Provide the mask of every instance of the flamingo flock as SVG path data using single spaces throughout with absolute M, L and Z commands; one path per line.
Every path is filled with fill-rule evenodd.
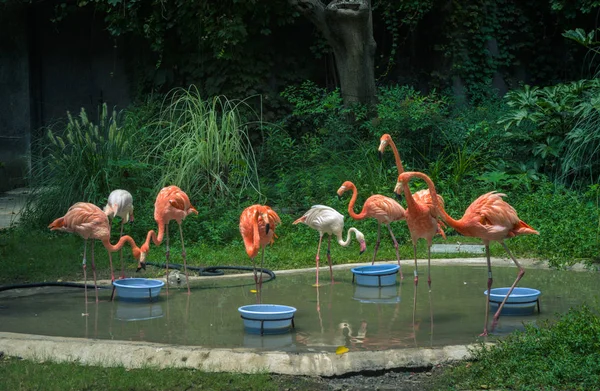
M 427 244 L 428 270 L 428 285 L 431 293 L 430 253 L 433 237 L 438 234 L 445 238 L 444 228 L 448 225 L 461 235 L 480 238 L 485 246 L 488 271 L 486 307 L 483 336 L 488 336 L 489 296 L 493 282 L 489 246 L 492 241 L 500 243 L 519 270 L 515 280 L 493 317 L 491 331 L 493 331 L 507 299 L 526 272 L 503 241 L 514 236 L 540 233 L 519 218 L 515 209 L 503 199 L 505 193 L 489 192 L 479 197 L 467 208 L 462 218 L 456 221 L 445 210 L 443 198 L 437 193 L 434 183 L 426 174 L 419 172 L 405 172 L 396 146 L 389 134 L 384 134 L 380 139 L 378 150 L 381 157 L 388 145 L 393 152 L 398 172 L 394 193 L 400 198 L 403 194 L 406 201 L 406 209 L 391 198 L 378 194 L 369 196 L 363 204 L 361 212 L 355 213 L 354 208 L 358 195 L 357 187 L 350 181 L 344 181 L 336 193 L 340 198 L 347 190 L 353 193 L 348 205 L 348 214 L 354 221 L 372 217 L 378 221 L 377 239 L 372 259 L 374 265 L 381 238 L 381 225 L 386 225 L 395 248 L 397 262 L 400 267 L 399 245 L 390 224 L 397 221 L 406 221 L 413 246 L 414 264 L 414 286 L 416 290 L 418 284 L 417 261 L 417 241 L 424 238 Z M 182 226 L 183 220 L 192 213 L 198 214 L 186 193 L 176 186 L 172 185 L 161 189 L 156 198 L 154 212 L 158 233 L 153 230 L 148 231 L 145 241 L 139 248 L 131 236 L 123 234 L 125 223 L 133 223 L 133 197 L 128 191 L 120 189 L 112 191 L 103 210 L 94 204 L 79 202 L 70 207 L 65 215 L 53 221 L 48 227 L 52 230 L 64 231 L 77 234 L 84 239 L 84 250 L 82 266 L 85 279 L 87 283 L 87 241 L 92 238 L 91 259 L 97 303 L 98 293 L 94 255 L 94 243 L 97 238 L 108 252 L 111 272 L 111 282 L 115 280 L 112 263 L 112 252 L 121 251 L 121 278 L 125 278 L 122 249 L 126 242 L 131 245 L 133 258 L 138 262 L 137 270 L 144 269 L 151 243 L 158 247 L 165 241 L 165 260 L 167 279 L 167 295 L 169 287 L 168 279 L 170 250 L 169 243 L 169 222 L 176 220 L 179 229 L 188 295 L 190 288 Z M 255 285 L 258 299 L 262 288 L 262 274 L 266 245 L 274 243 L 276 227 L 281 224 L 281 219 L 273 209 L 266 205 L 255 204 L 244 209 L 240 215 L 239 228 L 246 251 L 253 264 Z M 316 278 L 315 287 L 319 287 L 319 263 L 323 235 L 328 234 L 327 256 L 330 272 L 331 284 L 334 284 L 331 254 L 331 240 L 334 235 L 341 246 L 346 247 L 350 245 L 352 233 L 359 244 L 361 255 L 366 249 L 365 236 L 353 226 L 349 228 L 344 239 L 344 216 L 333 208 L 323 205 L 313 205 L 305 214 L 294 221 L 294 225 L 301 223 L 317 231 L 319 238 L 316 254 Z M 114 246 L 110 242 L 110 221 L 116 217 L 121 219 L 120 239 Z M 427 185 L 427 189 L 411 193 L 408 182 L 413 179 L 422 179 Z M 258 276 L 255 259 L 261 251 L 260 276 Z M 84 298 L 87 305 L 87 284 Z

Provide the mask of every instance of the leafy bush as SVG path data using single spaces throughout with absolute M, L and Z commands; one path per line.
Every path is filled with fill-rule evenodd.
M 600 178 L 600 167 L 597 162 L 600 154 L 600 136 L 597 125 L 600 118 L 598 93 L 600 93 L 600 79 L 583 80 L 542 88 L 526 86 L 521 90 L 512 91 L 506 94 L 507 103 L 512 109 L 499 121 L 505 124 L 507 130 L 511 129 L 526 142 L 537 163 L 544 172 L 556 178 L 568 179 L 569 182 L 578 177 L 584 177 L 587 184 L 594 183 Z M 518 125 L 527 121 L 534 127 L 522 128 Z
M 538 256 L 549 260 L 551 266 L 560 267 L 573 264 L 580 261 L 598 259 L 598 254 L 600 229 L 599 225 L 600 210 L 593 192 L 585 195 L 555 184 L 547 180 L 542 180 L 539 187 L 534 192 L 515 192 L 511 194 L 510 203 L 517 209 L 520 218 L 532 226 L 540 232 L 539 236 L 525 236 L 519 240 L 519 244 L 524 250 L 531 251 Z
M 128 183 L 128 178 L 146 167 L 132 158 L 136 153 L 135 134 L 123 130 L 119 115 L 115 109 L 110 114 L 107 105 L 103 104 L 100 109 L 98 122 L 94 123 L 88 117 L 86 111 L 82 108 L 78 117 L 73 117 L 69 112 L 63 129 L 60 123 L 48 129 L 45 136 L 37 142 L 42 146 L 42 152 L 33 163 L 31 180 L 32 192 L 25 209 L 23 217 L 26 222 L 39 222 L 43 224 L 63 214 L 74 202 L 83 201 L 101 204 L 112 190 Z
M 583 305 L 563 314 L 554 322 L 547 321 L 538 326 L 526 323 L 524 332 L 519 331 L 515 332 L 503 340 L 498 341 L 495 346 L 482 346 L 474 352 L 474 361 L 465 366 L 461 365 L 447 373 L 447 381 L 458 389 L 477 389 L 481 388 L 531 390 L 594 390 L 600 388 L 600 361 L 597 354 L 600 349 L 600 318 L 597 311 Z

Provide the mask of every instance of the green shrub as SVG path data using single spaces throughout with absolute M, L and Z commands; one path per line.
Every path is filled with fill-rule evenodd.
M 466 365 L 460 365 L 446 374 L 445 380 L 456 389 L 473 389 L 540 390 L 595 390 L 600 388 L 600 361 L 598 354 L 600 350 L 600 318 L 597 312 L 584 305 L 559 316 L 555 322 L 546 321 L 538 326 L 533 324 L 525 324 L 525 331 L 517 331 L 506 338 L 497 342 L 495 346 L 482 346 L 474 352 L 474 361 Z
M 167 97 L 158 124 L 154 127 L 152 136 L 156 143 L 150 153 L 148 161 L 155 165 L 159 170 L 156 191 L 165 185 L 176 184 L 194 198 L 205 194 L 209 195 L 211 200 L 233 195 L 237 197 L 249 186 L 260 194 L 258 177 L 254 153 L 248 138 L 249 123 L 243 122 L 240 110 L 249 108 L 244 101 L 229 100 L 223 96 L 204 100 L 195 87 L 188 89 L 176 89 Z
M 120 115 L 116 110 L 109 112 L 106 103 L 100 107 L 97 124 L 90 120 L 83 107 L 78 117 L 74 117 L 68 112 L 65 125 L 59 123 L 47 129 L 44 137 L 36 142 L 42 146 L 40 155 L 34 157 L 30 184 L 32 191 L 24 211 L 23 217 L 25 222 L 46 224 L 53 219 L 64 214 L 71 205 L 79 201 L 101 204 L 112 190 L 129 184 L 128 177 L 135 177 L 136 172 L 144 170 L 145 166 L 135 159 L 137 146 L 134 133 L 122 129 Z

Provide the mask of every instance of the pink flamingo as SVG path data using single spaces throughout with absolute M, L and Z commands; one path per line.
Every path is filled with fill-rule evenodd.
M 393 241 L 396 253 L 398 265 L 401 267 L 399 254 L 398 243 L 389 224 L 394 221 L 405 220 L 406 216 L 406 212 L 402 206 L 394 200 L 388 197 L 381 195 L 373 195 L 368 198 L 363 205 L 362 211 L 357 215 L 353 210 L 357 197 L 357 190 L 355 185 L 349 181 L 345 181 L 337 191 L 338 197 L 341 197 L 344 192 L 348 190 L 352 190 L 353 194 L 348 206 L 348 211 L 351 217 L 356 220 L 361 220 L 367 217 L 375 218 L 378 222 L 377 242 L 376 243 L 372 263 L 374 264 L 380 243 L 380 232 L 381 224 L 386 225 Z M 403 278 L 402 271 L 400 267 L 400 274 L 402 280 Z
M 244 242 L 245 248 L 248 255 L 251 259 L 253 264 L 255 284 L 256 284 L 257 295 L 260 299 L 260 293 L 262 289 L 262 272 L 264 257 L 264 249 L 267 244 L 272 244 L 274 240 L 276 226 L 282 222 L 276 212 L 268 206 L 256 204 L 248 207 L 243 210 L 240 216 L 239 229 Z M 255 263 L 255 259 L 260 249 L 262 249 L 261 262 L 261 270 L 260 281 L 258 281 Z
M 491 330 L 493 331 L 497 323 L 502 309 L 506 301 L 525 272 L 524 268 L 518 262 L 504 242 L 504 239 L 520 235 L 540 233 L 519 218 L 515 209 L 501 198 L 506 194 L 494 192 L 487 193 L 479 197 L 468 207 L 460 220 L 456 220 L 447 214 L 443 207 L 437 201 L 435 186 L 428 176 L 419 172 L 406 172 L 399 175 L 397 184 L 394 192 L 399 193 L 404 183 L 409 181 L 413 177 L 421 178 L 426 182 L 430 191 L 434 205 L 439 211 L 441 218 L 450 226 L 463 235 L 482 239 L 485 246 L 488 270 L 488 284 L 485 320 L 482 336 L 488 336 L 489 296 L 493 280 L 492 275 L 489 245 L 491 241 L 497 241 L 502 245 L 519 270 L 517 277 L 494 315 Z
M 431 288 L 430 266 L 431 256 L 431 251 L 432 240 L 436 233 L 440 233 L 445 240 L 446 238 L 445 234 L 437 218 L 437 213 L 432 201 L 430 191 L 426 189 L 411 194 L 408 183 L 404 181 L 402 188 L 407 201 L 406 218 L 407 224 L 410 232 L 413 248 L 415 268 L 414 273 L 414 284 L 418 285 L 417 258 L 417 241 L 422 238 L 427 241 L 428 251 L 428 284 L 430 290 Z M 384 134 L 381 138 L 378 150 L 381 156 L 388 145 L 389 145 L 394 154 L 398 171 L 401 175 L 404 171 L 401 160 L 397 149 L 394 142 L 389 134 Z M 438 195 L 436 199 L 443 208 L 444 204 L 443 198 Z
M 104 212 L 111 221 L 116 215 L 121 218 L 120 238 L 123 236 L 124 225 L 126 221 L 131 223 L 134 221 L 133 210 L 133 201 L 132 196 L 127 190 L 118 189 L 111 192 L 108 197 L 107 204 L 104 208 Z M 122 249 L 119 251 L 121 264 L 121 278 L 125 278 Z
M 53 221 L 48 227 L 52 230 L 64 231 L 77 234 L 84 238 L 84 254 L 82 266 L 84 275 L 84 283 L 87 284 L 86 265 L 87 240 L 92 238 L 92 266 L 96 296 L 96 302 L 98 302 L 98 292 L 96 278 L 96 271 L 94 257 L 94 239 L 100 240 L 108 252 L 111 271 L 111 281 L 115 281 L 112 265 L 112 258 L 111 253 L 120 250 L 127 241 L 132 247 L 132 253 L 135 259 L 139 260 L 141 255 L 140 250 L 133 239 L 127 235 L 121 237 L 117 244 L 113 246 L 110 242 L 110 227 L 108 219 L 106 215 L 100 208 L 95 205 L 90 203 L 78 202 L 70 207 L 65 215 Z M 85 291 L 85 301 L 87 304 L 87 285 Z
M 330 269 L 331 280 L 332 284 L 334 283 L 330 250 L 332 235 L 335 235 L 339 244 L 344 247 L 349 246 L 351 239 L 350 235 L 353 231 L 360 246 L 360 255 L 366 250 L 366 245 L 363 234 L 354 227 L 350 228 L 347 232 L 347 238 L 343 241 L 344 216 L 331 207 L 320 205 L 314 205 L 301 217 L 293 222 L 293 224 L 303 223 L 319 232 L 319 242 L 316 257 L 316 282 L 315 287 L 319 287 L 319 271 L 320 249 L 323 235 L 327 233 L 329 236 L 327 252 L 327 256 Z
M 168 226 L 170 221 L 174 220 L 178 223 L 182 248 L 182 254 L 188 292 L 190 295 L 190 289 L 187 269 L 186 254 L 184 243 L 182 228 L 182 222 L 190 213 L 194 213 L 198 214 L 198 212 L 191 204 L 189 198 L 186 193 L 176 186 L 169 186 L 162 189 L 158 194 L 155 203 L 154 218 L 158 226 L 158 236 L 152 229 L 148 232 L 146 240 L 141 247 L 141 267 L 145 267 L 145 259 L 150 246 L 150 239 L 157 247 L 161 244 L 166 232 L 166 286 L 168 295 L 169 281 L 168 269 L 170 252 L 169 243 L 169 235 Z

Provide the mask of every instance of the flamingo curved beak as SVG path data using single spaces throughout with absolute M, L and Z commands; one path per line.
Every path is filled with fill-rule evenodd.
M 394 194 L 395 192 L 396 197 L 398 200 L 402 200 L 402 193 L 401 189 L 402 185 L 402 182 L 397 182 L 397 183 L 394 189 Z
M 268 223 L 266 223 L 265 228 L 266 233 L 268 234 L 270 229 L 270 224 Z
M 139 272 L 141 269 L 146 270 L 146 264 L 145 260 L 147 252 L 141 252 L 140 257 L 136 271 L 137 272 Z
M 361 241 L 360 244 L 360 251 L 359 255 L 361 255 L 365 252 L 366 248 L 366 243 L 365 241 Z
M 379 159 L 381 161 L 383 161 L 383 153 L 382 151 L 378 151 Z

